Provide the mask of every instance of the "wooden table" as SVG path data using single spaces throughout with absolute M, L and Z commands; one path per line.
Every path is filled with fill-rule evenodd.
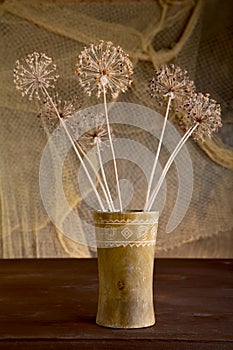
M 104 328 L 96 325 L 95 320 L 98 288 L 97 263 L 96 259 L 55 259 L 29 260 L 0 260 L 0 349 L 34 350 L 73 349 L 122 349 L 126 350 L 137 349 L 175 349 L 218 350 L 233 349 L 233 283 L 232 278 L 233 260 L 183 260 L 156 259 L 155 284 L 154 292 L 157 321 L 155 326 L 143 329 L 127 330 L 120 330 Z

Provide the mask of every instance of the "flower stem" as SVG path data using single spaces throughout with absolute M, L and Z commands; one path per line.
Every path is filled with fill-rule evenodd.
M 196 123 L 195 125 L 189 128 L 177 145 L 169 158 L 165 166 L 158 182 L 153 191 L 151 196 L 150 197 L 148 205 L 144 208 L 144 211 L 150 211 L 152 206 L 161 187 L 167 173 L 172 163 L 182 147 L 197 127 L 199 124 L 200 123 Z
M 96 169 L 91 161 L 84 150 L 83 149 L 81 145 L 76 141 L 75 144 L 78 148 L 81 154 L 85 157 L 87 161 L 94 173 L 97 178 L 98 181 L 101 187 L 108 205 L 110 212 L 112 209 L 112 208 L 109 197 L 107 193 L 104 185 Z
M 156 154 L 152 170 L 151 175 L 149 181 L 147 193 L 146 197 L 146 201 L 144 209 L 144 212 L 148 204 L 149 198 L 150 193 L 153 179 L 155 174 L 156 169 L 159 156 L 162 144 L 164 134 L 168 117 L 169 113 L 170 106 L 172 98 L 170 95 L 168 101 L 167 105 L 166 112 L 164 120 L 163 126 L 160 137 L 159 143 Z
M 58 117 L 58 118 L 66 133 L 79 160 L 84 170 L 91 185 L 96 196 L 102 211 L 105 211 L 105 209 L 99 194 L 92 179 L 86 166 L 76 146 L 74 141 L 67 128 L 62 118 L 61 118 L 56 106 L 53 101 L 46 89 L 44 87 L 42 88 L 45 94 L 48 98 L 52 105 Z
M 103 165 L 101 154 L 100 147 L 98 139 L 96 143 L 97 149 L 97 153 L 99 161 L 100 168 L 102 176 L 105 186 L 106 190 L 108 194 L 109 199 L 111 208 L 111 210 L 115 211 L 115 209 L 111 195 L 107 181 Z
M 119 183 L 118 172 L 116 162 L 115 153 L 112 140 L 111 132 L 109 122 L 107 107 L 106 98 L 106 91 L 104 85 L 103 88 L 104 104 L 105 112 L 106 122 L 109 139 L 110 145 L 111 150 L 113 158 L 114 170 L 116 180 L 117 190 L 119 201 L 120 210 L 121 212 L 123 211 L 122 207 L 122 203 L 120 189 Z

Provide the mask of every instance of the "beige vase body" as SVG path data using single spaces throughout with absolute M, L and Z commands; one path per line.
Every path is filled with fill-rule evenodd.
M 98 310 L 97 312 L 96 323 L 102 326 L 116 328 L 139 328 L 151 326 L 155 323 L 155 318 L 153 296 L 153 279 L 154 257 L 158 220 L 158 212 L 126 212 L 122 213 L 118 212 L 112 213 L 95 212 L 94 216 L 98 256 L 99 286 Z

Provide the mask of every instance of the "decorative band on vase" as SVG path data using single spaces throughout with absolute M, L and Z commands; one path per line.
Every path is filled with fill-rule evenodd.
M 157 230 L 159 214 L 158 212 L 144 212 L 131 211 L 127 212 L 94 212 L 94 219 L 96 235 L 96 243 L 98 248 L 105 248 L 133 246 L 147 246 L 154 245 L 156 242 Z

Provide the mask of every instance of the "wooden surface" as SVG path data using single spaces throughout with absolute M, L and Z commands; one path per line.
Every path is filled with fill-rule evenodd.
M 35 350 L 61 349 L 65 350 L 74 349 L 126 349 L 175 349 L 218 350 L 233 349 L 233 284 L 232 280 L 233 260 L 179 260 L 157 259 L 155 277 L 155 305 L 157 321 L 156 325 L 149 328 L 134 330 L 117 330 L 100 327 L 95 324 L 95 318 L 97 306 L 97 292 L 98 288 L 97 263 L 95 259 L 63 259 L 47 260 L 0 260 L 0 349 Z

